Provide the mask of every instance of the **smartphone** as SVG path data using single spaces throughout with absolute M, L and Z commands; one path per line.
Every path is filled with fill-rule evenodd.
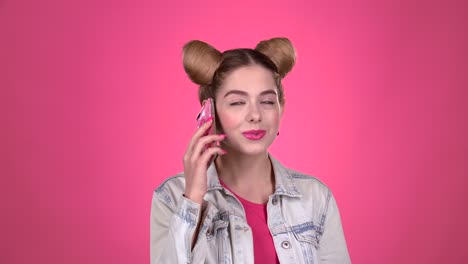
M 212 134 L 216 134 L 216 124 L 215 111 L 214 100 L 211 98 L 207 98 L 207 99 L 203 101 L 201 109 L 196 119 L 197 121 L 197 125 L 198 129 L 200 127 L 207 122 L 210 117 L 214 118 L 213 119 L 212 125 L 210 127 L 203 136 L 204 136 Z M 210 159 L 208 163 L 208 166 L 210 166 L 212 162 L 213 162 L 217 155 L 215 153 Z M 217 145 L 215 142 L 204 145 L 206 149 Z
M 212 98 L 208 98 L 203 101 L 201 109 L 196 119 L 197 121 L 197 125 L 198 129 L 200 127 L 207 122 L 210 117 L 214 118 L 213 119 L 213 123 L 210 128 L 205 134 L 205 135 L 210 134 L 214 134 L 215 132 L 215 119 L 214 102 Z

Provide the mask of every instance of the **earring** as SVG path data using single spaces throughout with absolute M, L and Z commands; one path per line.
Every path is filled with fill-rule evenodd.
M 277 135 L 278 137 L 280 133 L 278 131 Z

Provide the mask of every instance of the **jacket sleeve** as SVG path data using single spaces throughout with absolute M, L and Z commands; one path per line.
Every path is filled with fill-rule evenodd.
M 206 201 L 202 207 L 198 204 L 184 197 L 182 194 L 176 195 L 161 186 L 154 192 L 152 202 L 150 217 L 150 252 L 151 264 L 162 263 L 203 263 L 206 256 L 206 230 L 211 220 L 206 215 L 206 211 L 211 211 L 210 215 L 213 215 L 212 208 Z M 197 226 L 198 221 L 204 222 L 200 227 L 199 235 L 192 250 L 192 238 Z
M 351 263 L 343 230 L 341 222 L 340 213 L 333 195 L 329 192 L 327 200 L 328 200 L 326 212 L 324 215 L 323 232 L 322 236 L 320 240 L 320 244 L 318 252 L 319 253 L 320 263 L 333 264 L 344 264 Z

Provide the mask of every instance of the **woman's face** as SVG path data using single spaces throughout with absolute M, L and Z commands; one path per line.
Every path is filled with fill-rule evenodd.
M 239 154 L 253 155 L 263 153 L 265 153 L 276 137 L 278 132 L 283 109 L 279 102 L 277 90 L 272 72 L 261 66 L 255 65 L 240 68 L 232 72 L 226 77 L 215 98 L 217 113 L 222 130 L 228 136 L 223 142 L 223 147 L 229 152 L 239 152 Z

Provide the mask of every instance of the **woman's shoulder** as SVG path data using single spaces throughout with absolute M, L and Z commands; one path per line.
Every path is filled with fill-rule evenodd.
M 166 179 L 154 190 L 153 195 L 153 204 L 158 204 L 162 203 L 174 210 L 176 209 L 183 195 L 185 187 L 185 178 L 183 172 L 175 175 L 171 176 Z
M 298 188 L 301 193 L 310 193 L 312 190 L 315 194 L 320 193 L 328 196 L 331 192 L 330 188 L 321 180 L 313 175 L 301 172 L 290 168 L 286 168 L 287 173 L 288 171 L 288 176 L 291 180 L 295 187 Z
M 286 168 L 287 171 L 290 177 L 295 180 L 304 182 L 312 184 L 317 184 L 323 186 L 323 187 L 328 188 L 324 182 L 319 179 L 315 176 L 314 175 L 305 173 L 291 168 Z
M 176 190 L 181 189 L 179 190 L 184 190 L 185 184 L 185 179 L 184 174 L 185 173 L 181 172 L 179 173 L 171 176 L 165 179 L 155 190 L 155 192 L 160 192 L 166 190 Z
M 296 187 L 304 187 L 308 189 L 312 187 L 325 191 L 329 190 L 326 184 L 313 175 L 307 174 L 300 171 L 294 169 L 284 164 L 273 156 L 269 155 L 271 161 L 275 172 L 281 176 L 279 180 L 287 185 L 291 184 Z

